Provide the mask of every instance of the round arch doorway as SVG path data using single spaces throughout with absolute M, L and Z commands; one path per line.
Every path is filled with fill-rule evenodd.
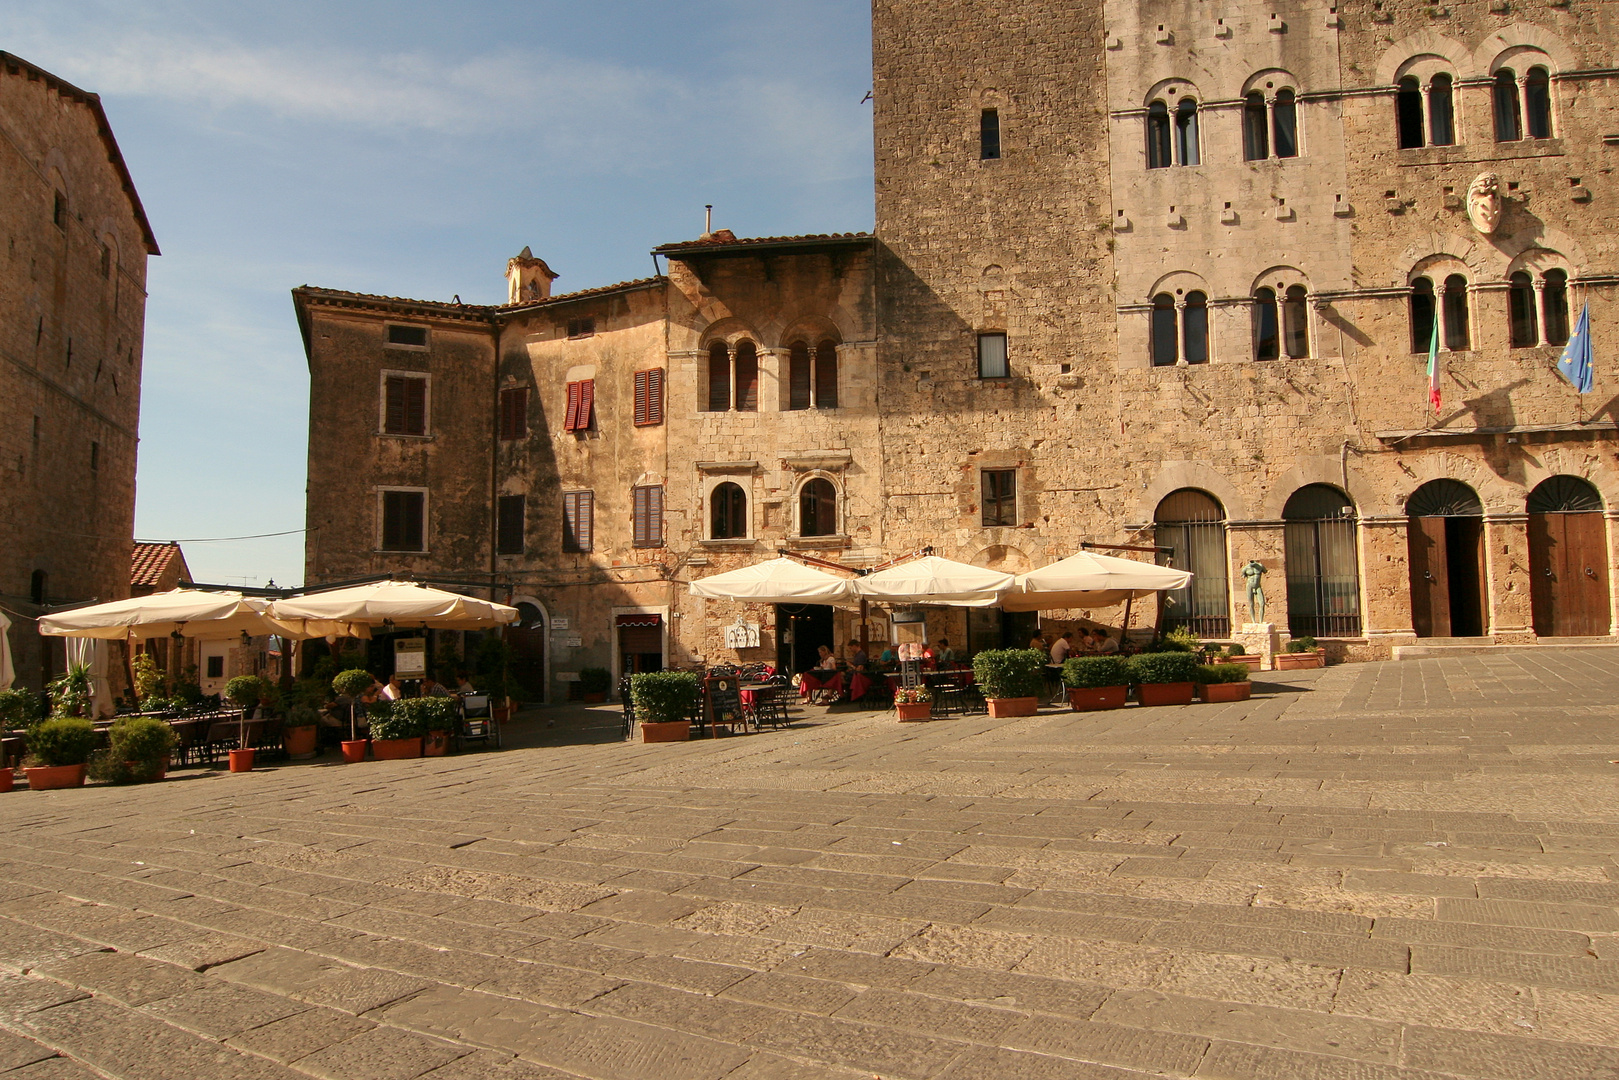
M 1452 479 L 1438 479 L 1422 485 L 1408 498 L 1408 561 L 1413 625 L 1418 638 L 1453 637 L 1482 637 L 1485 633 L 1488 607 L 1484 569 L 1483 503 L 1470 486 Z
M 1608 578 L 1608 548 L 1602 498 L 1594 486 L 1579 477 L 1558 474 L 1542 482 L 1528 495 L 1527 504 L 1533 629 L 1538 637 L 1608 636 L 1611 624 Z

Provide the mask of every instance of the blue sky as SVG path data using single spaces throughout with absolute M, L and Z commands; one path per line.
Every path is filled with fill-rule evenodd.
M 0 6 L 0 46 L 101 96 L 164 253 L 150 262 L 136 532 L 143 540 L 231 537 L 301 528 L 304 512 L 308 378 L 288 291 L 299 284 L 479 303 L 504 301 L 504 261 L 527 244 L 562 275 L 555 288 L 570 291 L 650 274 L 652 246 L 698 235 L 705 203 L 715 203 L 715 224 L 746 236 L 871 229 L 872 205 L 868 0 L 608 0 L 449 4 L 279 1 L 273 4 L 54 0 L 8 0 Z M 197 580 L 249 584 L 302 582 L 302 535 L 184 546 Z

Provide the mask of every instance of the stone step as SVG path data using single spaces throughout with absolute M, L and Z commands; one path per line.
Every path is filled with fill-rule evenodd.
M 1392 653 L 1393 660 L 1404 660 L 1530 652 L 1543 653 L 1549 650 L 1566 650 L 1619 649 L 1619 637 L 1585 637 L 1541 638 L 1532 643 L 1497 643 L 1489 638 L 1437 638 L 1423 639 L 1419 644 L 1393 646 Z

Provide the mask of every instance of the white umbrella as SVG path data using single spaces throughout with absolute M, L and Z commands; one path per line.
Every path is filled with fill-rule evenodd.
M 4 614 L 0 612 L 0 690 L 9 689 L 15 678 L 15 671 L 9 641 L 8 632 L 11 624 Z
M 1013 575 L 935 556 L 924 556 L 858 579 L 854 583 L 857 593 L 869 600 L 891 603 L 928 604 L 973 607 L 992 607 L 1014 583 Z
M 253 636 L 276 633 L 297 636 L 297 629 L 280 624 L 265 614 L 265 601 L 244 598 L 241 593 L 178 589 L 40 616 L 38 623 L 40 633 L 51 636 L 123 640 L 134 638 L 153 638 L 178 633 L 186 637 L 215 640 L 228 639 L 245 632 Z
M 1172 591 L 1186 587 L 1192 576 L 1190 572 L 1133 560 L 1082 551 L 1056 563 L 1018 576 L 1016 589 L 1005 596 L 1001 605 L 1005 610 L 1020 611 L 1110 607 L 1131 599 L 1140 599 L 1160 591 Z
M 696 580 L 690 584 L 692 595 L 713 599 L 728 599 L 759 603 L 802 603 L 831 604 L 856 600 L 853 581 L 805 565 L 792 559 L 782 557 L 754 565 Z
M 269 615 L 281 621 L 313 620 L 303 624 L 312 635 L 319 629 L 321 637 L 328 633 L 348 633 L 337 624 L 358 624 L 373 627 L 389 624 L 396 628 L 424 628 L 463 630 L 484 629 L 520 620 L 520 613 L 513 607 L 407 582 L 384 581 L 274 601 L 269 606 Z

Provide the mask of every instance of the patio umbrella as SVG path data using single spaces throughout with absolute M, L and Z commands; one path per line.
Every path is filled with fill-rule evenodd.
M 241 593 L 180 589 L 43 615 L 37 621 L 40 633 L 51 636 L 120 640 L 161 637 L 177 633 L 185 637 L 215 640 L 231 638 L 245 632 L 253 636 L 275 633 L 298 635 L 297 629 L 280 624 L 266 614 L 266 602 L 242 597 Z
M 0 612 L 0 690 L 9 689 L 15 678 L 15 672 L 9 642 L 8 632 L 11 624 L 4 614 Z
M 852 580 L 818 570 L 791 559 L 782 557 L 754 565 L 696 580 L 690 584 L 692 595 L 705 598 L 738 600 L 759 603 L 801 603 L 832 604 L 857 599 Z
M 1133 560 L 1082 551 L 1056 563 L 1018 576 L 1016 588 L 1005 595 L 1001 605 L 1004 610 L 1021 611 L 1110 607 L 1131 599 L 1143 598 L 1158 592 L 1184 588 L 1192 577 L 1190 572 Z
M 335 633 L 350 635 L 354 625 L 461 630 L 485 629 L 520 620 L 517 608 L 408 582 L 384 581 L 274 601 L 269 606 L 269 614 L 277 620 L 294 622 L 311 635 Z M 338 624 L 349 624 L 348 628 L 338 629 Z
M 860 596 L 872 601 L 907 604 L 938 604 L 969 607 L 992 607 L 1014 583 L 1013 575 L 935 556 L 923 556 L 858 579 L 853 583 Z

